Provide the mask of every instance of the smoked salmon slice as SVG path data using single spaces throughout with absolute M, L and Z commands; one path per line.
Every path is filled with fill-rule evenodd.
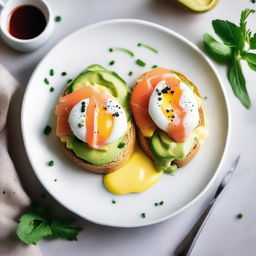
M 143 78 L 139 80 L 132 92 L 130 103 L 134 118 L 137 125 L 142 131 L 144 130 L 151 131 L 147 134 L 152 134 L 157 128 L 156 124 L 153 121 L 149 115 L 148 110 L 148 106 L 151 95 L 155 87 L 159 82 L 168 78 L 172 76 L 169 70 L 164 68 L 157 68 L 144 74 Z M 143 135 L 147 137 L 144 133 Z
M 180 80 L 173 76 L 169 69 L 161 68 L 157 68 L 144 74 L 141 79 L 140 78 L 132 92 L 130 103 L 134 118 L 137 125 L 145 137 L 151 137 L 154 132 L 158 127 L 151 118 L 148 111 L 148 107 L 151 96 L 155 88 L 159 82 L 165 80 L 168 86 L 176 91 L 175 95 L 172 98 L 171 105 L 174 110 L 175 116 L 174 122 L 170 122 L 167 132 L 170 138 L 177 142 L 181 142 L 185 140 L 187 135 L 183 122 L 186 113 L 180 105 L 180 100 L 182 96 L 182 91 L 180 87 Z

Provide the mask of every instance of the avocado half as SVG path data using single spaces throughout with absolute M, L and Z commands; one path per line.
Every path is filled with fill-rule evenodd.
M 218 4 L 220 0 L 178 0 L 178 2 L 182 4 L 186 7 L 196 12 L 203 12 L 208 11 L 212 9 Z

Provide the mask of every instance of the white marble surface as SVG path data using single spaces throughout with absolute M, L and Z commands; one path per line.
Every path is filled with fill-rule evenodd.
M 59 255 L 66 256 L 74 255 L 78 256 L 97 255 L 103 256 L 128 255 L 166 256 L 174 255 L 174 250 L 178 244 L 205 208 L 219 181 L 237 155 L 241 153 L 241 159 L 237 171 L 229 185 L 217 204 L 192 253 L 193 256 L 239 256 L 244 255 L 248 256 L 255 255 L 256 247 L 255 239 L 256 233 L 256 206 L 255 202 L 256 188 L 255 184 L 256 178 L 255 168 L 256 164 L 255 150 L 256 140 L 256 105 L 255 74 L 244 65 L 245 74 L 247 79 L 247 85 L 252 101 L 252 106 L 250 110 L 246 110 L 234 96 L 226 78 L 226 67 L 215 64 L 223 79 L 230 99 L 232 119 L 231 124 L 232 128 L 231 143 L 221 173 L 212 187 L 198 202 L 181 214 L 167 221 L 147 227 L 127 229 L 113 228 L 96 225 L 76 217 L 83 230 L 79 236 L 79 242 L 67 242 L 59 240 L 46 240 L 39 243 L 44 255 L 49 256 Z M 50 41 L 42 48 L 34 53 L 25 54 L 16 52 L 5 46 L 0 39 L 0 60 L 25 87 L 30 76 L 36 65 L 48 51 L 54 45 L 62 38 L 71 32 L 88 24 L 103 20 L 117 18 L 138 18 L 155 22 L 170 28 L 184 36 L 200 47 L 202 43 L 202 36 L 204 32 L 212 32 L 211 20 L 217 18 L 227 19 L 238 22 L 241 9 L 256 7 L 250 0 L 237 1 L 231 0 L 224 0 L 213 10 L 207 13 L 198 15 L 183 11 L 175 6 L 169 0 L 131 0 L 127 1 L 113 0 L 104 1 L 100 0 L 49 0 L 55 14 L 63 16 L 63 21 L 56 25 L 54 34 Z M 23 151 L 23 147 L 18 133 L 11 137 L 11 148 L 25 188 L 33 198 L 38 198 L 43 190 L 30 168 Z M 73 216 L 50 197 L 43 201 L 47 201 L 58 215 Z M 245 215 L 240 221 L 235 218 L 236 214 L 241 212 Z M 248 22 L 255 27 L 255 16 Z M 13 130 L 18 129 L 12 125 Z

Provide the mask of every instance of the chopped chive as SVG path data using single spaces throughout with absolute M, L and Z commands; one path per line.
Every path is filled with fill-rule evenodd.
M 140 215 L 143 219 L 144 217 L 145 219 L 146 215 L 145 213 L 141 213 Z
M 54 70 L 52 69 L 51 68 L 49 72 L 50 76 L 54 76 Z
M 68 74 L 66 72 L 62 72 L 61 75 L 62 76 L 66 76 Z
M 84 126 L 80 123 L 78 123 L 78 127 L 81 128 Z
M 116 201 L 114 200 L 112 200 L 112 204 L 116 204 Z
M 54 88 L 52 86 L 50 89 L 50 92 L 53 92 L 54 90 Z
M 55 22 L 60 22 L 62 20 L 61 16 L 56 16 L 55 18 Z
M 208 97 L 206 96 L 204 97 L 205 101 Z
M 164 201 L 159 201 L 161 202 L 155 202 L 154 205 L 156 206 L 160 206 L 158 205 L 162 206 L 164 203 Z
M 159 51 L 154 48 L 150 46 L 140 43 L 138 43 L 137 46 L 139 47 L 143 47 L 157 54 L 158 52 Z
M 131 70 L 128 74 L 128 76 L 132 76 L 133 72 Z
M 49 85 L 50 82 L 49 81 L 47 78 L 44 78 L 44 83 L 48 85 Z
M 120 149 L 124 147 L 125 145 L 125 143 L 124 142 L 120 142 L 117 147 Z
M 118 51 L 123 52 L 131 56 L 132 57 L 134 57 L 134 53 L 131 51 L 127 49 L 123 48 L 117 48 L 119 47 L 115 48 L 109 48 L 109 52 Z
M 72 82 L 73 79 L 68 79 L 67 81 L 68 85 L 71 81 Z
M 52 160 L 48 162 L 48 166 L 54 166 L 54 161 Z
M 57 179 L 54 179 L 54 182 L 57 182 Z
M 111 66 L 115 64 L 115 61 L 113 60 L 109 62 L 109 66 L 110 64 Z
M 46 125 L 43 131 L 43 132 L 45 135 L 49 135 L 52 129 L 49 125 Z
M 151 68 L 153 69 L 159 67 L 157 65 L 153 65 Z
M 144 67 L 146 64 L 145 62 L 139 59 L 137 59 L 135 63 L 140 66 Z
M 239 219 L 243 218 L 243 214 L 241 213 L 240 213 L 236 215 L 236 218 Z

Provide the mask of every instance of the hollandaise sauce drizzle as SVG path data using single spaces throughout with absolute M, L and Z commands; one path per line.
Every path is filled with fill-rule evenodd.
M 142 192 L 148 189 L 157 183 L 160 179 L 162 175 L 162 172 L 157 171 L 152 161 L 145 154 L 141 149 L 137 147 L 131 158 L 129 160 L 124 166 L 115 171 L 104 176 L 104 184 L 107 189 L 112 193 L 122 195 L 120 194 L 137 193 Z

